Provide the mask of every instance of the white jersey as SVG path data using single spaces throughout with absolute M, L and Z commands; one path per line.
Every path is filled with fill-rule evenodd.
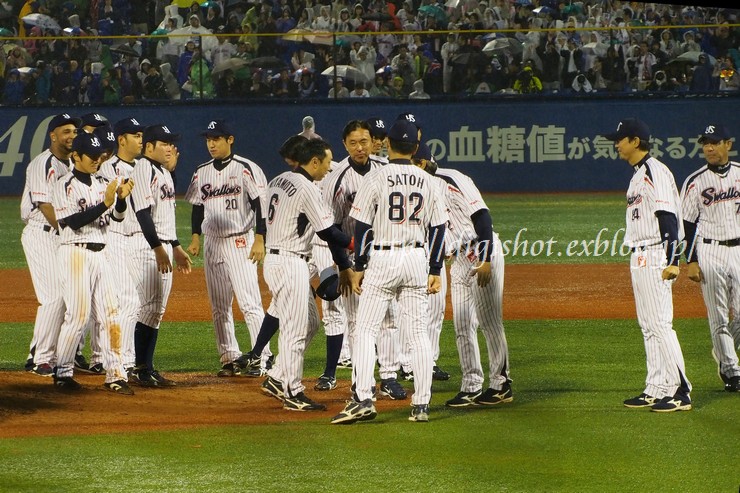
M 337 169 L 339 165 L 336 161 L 331 161 L 330 168 L 329 172 L 318 182 L 314 182 L 320 190 L 322 197 L 322 201 L 326 204 L 327 185 L 331 176 L 332 176 L 333 171 Z M 316 235 L 314 235 L 313 241 L 313 245 L 324 246 L 328 246 L 327 242 L 323 240 Z
M 478 240 L 477 235 L 471 217 L 477 211 L 482 209 L 489 210 L 478 189 L 470 178 L 459 171 L 454 169 L 439 168 L 435 176 L 442 180 L 445 185 L 444 193 L 449 219 L 445 242 L 449 250 L 456 251 L 471 242 Z
M 175 218 L 175 189 L 171 173 L 160 164 L 145 158 L 141 158 L 135 167 L 132 176 L 135 185 L 131 194 L 131 203 L 134 208 L 133 213 L 146 209 L 151 207 L 151 215 L 158 237 L 162 241 L 172 241 L 177 240 Z
M 103 202 L 106 188 L 109 182 L 104 178 L 91 174 L 91 185 L 84 183 L 77 178 L 74 173 L 70 173 L 55 184 L 53 201 L 55 208 L 55 213 L 59 222 L 63 223 L 65 218 L 93 207 Z M 70 226 L 60 228 L 60 244 L 65 245 L 77 243 L 93 243 L 106 244 L 108 227 L 112 218 L 110 207 L 103 214 L 91 222 L 74 231 Z
M 326 192 L 323 197 L 325 202 L 333 213 L 334 223 L 338 225 L 343 232 L 351 236 L 354 232 L 355 220 L 349 215 L 358 190 L 368 173 L 377 168 L 384 165 L 380 162 L 376 161 L 371 158 L 366 166 L 360 167 L 351 164 L 348 157 L 340 161 L 336 169 L 330 176 L 325 186 Z
M 637 165 L 629 186 L 627 194 L 626 228 L 624 244 L 631 248 L 649 246 L 661 244 L 662 240 L 658 220 L 655 214 L 658 211 L 665 211 L 675 215 L 678 223 L 678 240 L 682 239 L 684 235 L 679 194 L 674 178 L 671 172 L 663 163 L 652 157 L 648 157 L 643 163 Z
M 123 183 L 123 180 L 131 178 L 137 159 L 133 163 L 129 163 L 114 155 L 103 163 L 96 174 L 110 181 L 119 178 L 119 183 Z M 110 231 L 126 236 L 130 236 L 141 230 L 140 226 L 137 220 L 135 213 L 126 214 L 123 221 L 110 223 Z M 130 198 L 127 198 L 129 209 L 133 209 Z
M 704 238 L 718 240 L 728 240 L 740 238 L 740 163 L 730 162 L 727 170 L 723 173 L 714 172 L 712 167 L 706 165 L 688 176 L 682 187 L 682 208 L 683 216 L 686 221 L 697 223 L 697 236 Z
M 47 149 L 31 160 L 26 170 L 26 178 L 20 208 L 21 218 L 25 224 L 36 223 L 41 227 L 49 224 L 38 208 L 38 203 L 52 203 L 54 187 L 58 180 L 69 172 L 69 162 L 60 160 L 52 154 L 51 150 Z
M 264 215 L 267 206 L 265 197 L 266 177 L 258 165 L 252 161 L 237 155 L 233 155 L 220 163 L 211 160 L 198 166 L 194 174 L 185 196 L 186 200 L 195 206 L 204 206 L 204 218 L 201 231 L 207 235 L 224 238 L 241 234 L 253 228 L 256 224 L 255 213 L 249 201 L 256 199 L 260 201 L 261 214 Z M 218 170 L 214 164 L 225 164 L 224 169 Z
M 397 164 L 392 162 L 370 172 L 363 181 L 354 200 L 350 216 L 355 220 L 371 225 L 374 238 L 373 243 L 375 247 L 394 247 L 426 245 L 428 228 L 444 224 L 448 219 L 443 198 L 440 194 L 439 188 L 434 184 L 431 175 L 419 168 L 410 164 Z
M 268 209 L 266 220 L 267 233 L 266 238 L 266 250 L 278 250 L 282 253 L 292 253 L 308 257 L 311 253 L 311 242 L 316 231 L 321 231 L 332 226 L 332 215 L 328 208 L 322 203 L 320 190 L 305 174 L 300 167 L 298 170 L 285 172 L 279 175 L 269 183 L 267 193 Z

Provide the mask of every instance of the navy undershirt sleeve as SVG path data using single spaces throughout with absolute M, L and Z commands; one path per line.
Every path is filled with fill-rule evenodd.
M 148 208 L 137 211 L 136 215 L 145 238 L 152 249 L 162 245 L 157 235 L 156 229 L 151 214 L 151 208 Z
M 662 243 L 665 245 L 666 257 L 668 265 L 678 265 L 679 261 L 679 257 L 676 253 L 678 249 L 678 225 L 676 215 L 670 212 L 664 211 L 656 211 L 655 214 L 658 220 Z
M 493 247 L 493 234 L 492 221 L 488 209 L 480 209 L 470 216 L 479 241 L 478 254 L 478 259 L 490 263 Z

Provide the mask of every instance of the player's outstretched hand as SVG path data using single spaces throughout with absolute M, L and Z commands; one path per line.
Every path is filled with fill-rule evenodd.
M 479 266 L 473 270 L 473 275 L 477 275 L 477 285 L 480 287 L 486 287 L 490 282 L 492 278 L 491 267 L 490 262 L 482 262 Z
M 438 275 L 428 275 L 428 294 L 435 294 L 441 291 L 441 277 Z
M 198 256 L 200 252 L 201 245 L 200 244 L 200 235 L 196 233 L 192 235 L 191 244 L 187 247 L 186 251 L 190 254 L 194 256 Z
M 695 282 L 701 282 L 703 279 L 703 275 L 698 263 L 699 262 L 692 262 L 688 264 L 687 274 L 689 279 Z
M 175 261 L 176 262 L 178 271 L 187 274 L 191 272 L 192 263 L 190 258 L 181 245 L 179 245 L 173 249 L 173 253 Z
M 261 234 L 255 234 L 255 239 L 252 248 L 250 252 L 249 258 L 252 262 L 256 264 L 263 261 L 265 257 L 266 249 L 265 251 L 264 236 Z
M 672 280 L 677 278 L 679 274 L 679 266 L 670 265 L 669 266 L 665 268 L 662 272 L 662 279 L 665 280 Z
M 339 283 L 340 291 L 343 296 L 348 296 L 353 293 L 360 295 L 362 292 L 362 281 L 364 277 L 364 271 L 358 272 L 351 268 L 340 271 L 340 276 Z
M 119 186 L 119 180 L 116 178 L 108 183 L 104 196 L 103 200 L 106 207 L 111 207 L 115 201 L 115 197 Z
M 167 273 L 172 271 L 172 264 L 168 255 L 164 247 L 160 245 L 154 249 L 155 257 L 157 264 L 158 271 L 163 274 Z
M 129 196 L 134 186 L 134 180 L 129 178 L 130 179 L 125 179 L 123 183 L 118 187 L 117 192 L 117 197 L 120 199 L 124 199 Z

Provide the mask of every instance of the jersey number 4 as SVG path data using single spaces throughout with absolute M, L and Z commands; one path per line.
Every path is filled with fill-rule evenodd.
M 408 217 L 409 223 L 418 224 L 421 222 L 419 215 L 423 206 L 424 199 L 423 195 L 417 192 L 413 192 L 406 197 L 402 192 L 391 192 L 388 197 L 388 219 L 393 223 L 402 223 L 406 221 L 407 217 L 407 205 L 413 209 Z

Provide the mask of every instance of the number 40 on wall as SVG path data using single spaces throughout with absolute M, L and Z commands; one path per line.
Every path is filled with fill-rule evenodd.
M 0 177 L 6 177 L 13 176 L 17 164 L 24 163 L 25 152 L 22 152 L 22 148 L 23 138 L 29 116 L 22 116 L 12 125 L 6 131 L 0 138 Z M 48 122 L 52 119 L 54 114 L 41 121 L 34 133 L 28 155 L 35 156 L 42 152 L 46 143 Z

